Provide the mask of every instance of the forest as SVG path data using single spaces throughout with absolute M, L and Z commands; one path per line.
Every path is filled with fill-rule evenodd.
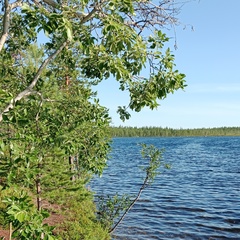
M 207 128 L 185 129 L 176 129 L 165 127 L 167 128 L 157 127 L 122 127 L 124 126 L 114 127 L 112 126 L 110 129 L 111 136 L 114 137 L 179 137 L 184 136 L 188 137 L 193 136 L 205 136 L 203 137 L 212 136 L 240 136 L 240 127 L 225 127 Z

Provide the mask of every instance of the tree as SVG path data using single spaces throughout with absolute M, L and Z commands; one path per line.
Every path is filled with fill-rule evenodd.
M 92 173 L 101 174 L 106 163 L 106 159 L 109 148 L 109 138 L 107 132 L 109 121 L 108 110 L 99 105 L 96 95 L 92 92 L 91 87 L 108 78 L 115 78 L 119 83 L 120 90 L 129 92 L 130 98 L 129 105 L 119 107 L 118 112 L 122 120 L 128 119 L 130 115 L 128 109 L 139 111 L 146 106 L 154 110 L 158 105 L 158 99 L 162 100 L 169 94 L 180 88 L 184 88 L 184 75 L 175 70 L 174 57 L 168 48 L 164 50 L 164 43 L 170 39 L 159 29 L 169 25 L 173 25 L 177 23 L 176 15 L 178 8 L 174 1 L 162 0 L 158 3 L 142 0 L 108 1 L 104 0 L 58 1 L 51 0 L 35 1 L 18 0 L 10 2 L 6 0 L 0 2 L 2 6 L 0 34 L 0 88 L 1 170 L 0 183 L 3 188 L 9 188 L 16 186 L 18 190 L 26 191 L 29 196 L 36 191 L 39 211 L 41 207 L 41 196 L 46 196 L 52 192 L 56 191 L 66 196 L 68 191 L 78 190 Z M 144 68 L 149 71 L 148 76 L 140 76 Z M 75 156 L 70 160 L 71 166 L 67 166 L 69 156 Z M 24 197 L 18 197 L 23 201 L 29 201 Z M 43 45 L 38 49 L 39 42 Z M 44 32 L 45 37 L 41 39 Z
M 90 90 L 84 83 L 72 78 L 70 86 L 65 85 L 55 77 L 55 71 L 52 71 L 53 76 L 46 72 L 42 73 L 42 84 L 38 86 L 38 94 L 29 96 L 20 100 L 11 111 L 11 115 L 4 115 L 1 125 L 0 164 L 0 172 L 1 186 L 8 191 L 12 188 L 19 191 L 13 194 L 11 199 L 3 200 L 6 204 L 5 209 L 6 220 L 13 226 L 13 237 L 24 237 L 28 236 L 31 239 L 38 239 L 40 229 L 47 237 L 48 228 L 44 224 L 41 229 L 38 223 L 48 216 L 42 209 L 41 198 L 57 202 L 56 197 L 60 203 L 64 197 L 65 201 L 70 197 L 72 204 L 79 198 L 76 194 L 80 195 L 82 191 L 83 185 L 89 177 L 89 173 L 101 174 L 106 162 L 106 157 L 109 147 L 109 139 L 107 134 L 109 122 L 107 110 L 99 105 L 97 100 L 93 101 L 94 94 Z M 29 76 L 34 69 L 34 61 L 27 61 L 31 59 L 35 60 L 36 52 L 41 56 L 41 50 L 38 50 L 36 46 L 30 46 L 28 50 L 22 57 L 16 70 L 20 75 L 26 71 Z M 35 210 L 30 212 L 34 215 L 30 216 L 26 209 L 32 209 L 32 204 L 28 199 L 36 195 L 38 214 Z M 68 159 L 70 155 L 75 156 L 73 166 L 69 166 Z M 38 229 L 30 229 L 26 228 L 29 225 L 34 226 Z M 39 221 L 34 224 L 33 219 Z
M 170 39 L 158 29 L 168 24 L 174 24 L 178 21 L 174 17 L 176 13 L 175 1 L 163 0 L 156 4 L 150 1 L 104 1 L 84 1 L 56 2 L 52 0 L 46 0 L 42 2 L 17 0 L 11 4 L 7 1 L 3 2 L 2 33 L 0 41 L 0 50 L 9 65 L 7 69 L 14 71 L 14 64 L 28 46 L 39 39 L 38 33 L 44 31 L 48 36 L 45 45 L 46 50 L 44 54 L 46 58 L 34 73 L 19 91 L 15 93 L 11 99 L 7 99 L 1 110 L 0 121 L 2 121 L 2 115 L 8 113 L 14 106 L 17 101 L 33 93 L 40 80 L 41 75 L 47 67 L 57 56 L 65 58 L 66 69 L 69 71 L 79 69 L 83 77 L 99 81 L 113 76 L 120 84 L 120 90 L 129 90 L 130 98 L 129 108 L 139 112 L 145 105 L 153 109 L 157 107 L 157 99 L 163 99 L 171 92 L 184 87 L 184 76 L 174 69 L 174 57 L 168 48 L 163 54 L 163 44 Z M 125 107 L 120 107 L 119 112 L 123 120 L 129 117 Z M 141 70 L 145 67 L 149 68 L 149 77 L 140 77 Z M 17 77 L 15 72 L 12 77 Z M 1 78 L 4 79 L 4 73 Z
M 156 177 L 156 176 L 160 174 L 159 169 L 160 166 L 164 166 L 166 168 L 170 168 L 170 165 L 163 162 L 162 159 L 162 154 L 163 150 L 159 150 L 152 145 L 141 144 L 142 148 L 141 152 L 142 158 L 146 160 L 146 163 L 140 168 L 144 171 L 145 175 L 143 182 L 136 196 L 132 200 L 128 195 L 119 197 L 117 194 L 113 197 L 109 196 L 106 197 L 102 196 L 99 197 L 100 200 L 98 204 L 98 213 L 100 216 L 100 221 L 103 226 L 108 229 L 109 233 L 115 232 L 114 231 L 124 219 L 126 215 L 140 198 L 142 192 L 152 184 Z

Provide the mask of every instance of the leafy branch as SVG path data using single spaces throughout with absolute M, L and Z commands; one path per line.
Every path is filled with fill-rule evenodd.
M 158 150 L 155 146 L 151 145 L 141 144 L 142 148 L 141 153 L 142 157 L 148 161 L 148 164 L 141 169 L 145 172 L 145 177 L 143 183 L 138 192 L 136 197 L 131 201 L 128 196 L 124 196 L 120 197 L 117 195 L 111 198 L 108 195 L 107 199 L 100 198 L 99 209 L 100 209 L 99 214 L 100 222 L 106 227 L 112 226 L 113 219 L 118 217 L 122 211 L 124 211 L 120 218 L 113 227 L 109 228 L 109 233 L 112 233 L 121 223 L 124 219 L 128 212 L 129 212 L 139 199 L 144 189 L 148 187 L 153 183 L 155 179 L 160 173 L 158 170 L 162 163 L 166 169 L 171 167 L 167 164 L 163 164 L 161 160 L 162 158 L 162 154 L 163 150 Z M 102 202 L 105 200 L 105 203 Z
M 9 112 L 14 106 L 14 105 L 16 102 L 21 100 L 22 98 L 31 94 L 33 89 L 37 83 L 37 82 L 46 66 L 48 65 L 50 61 L 56 57 L 67 45 L 68 44 L 68 40 L 67 40 L 63 42 L 57 50 L 46 58 L 41 65 L 38 70 L 32 81 L 28 87 L 17 95 L 17 96 L 10 101 L 10 102 L 0 114 L 0 123 L 3 119 L 3 114 Z

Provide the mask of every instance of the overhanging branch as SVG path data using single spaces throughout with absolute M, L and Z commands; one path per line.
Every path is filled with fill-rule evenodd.
M 65 48 L 68 43 L 68 41 L 64 41 L 57 50 L 47 58 L 45 59 L 39 68 L 35 76 L 30 84 L 26 89 L 21 92 L 14 98 L 10 101 L 10 102 L 0 114 L 0 123 L 3 119 L 3 114 L 8 112 L 12 109 L 14 108 L 14 104 L 18 101 L 22 99 L 23 97 L 27 96 L 32 93 L 33 88 L 34 88 L 38 81 L 40 76 L 45 68 L 49 63 L 52 59 L 53 59 Z

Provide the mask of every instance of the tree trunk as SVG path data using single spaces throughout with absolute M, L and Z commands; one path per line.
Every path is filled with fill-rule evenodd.
M 74 158 L 73 156 L 69 156 L 69 162 L 70 168 L 70 172 L 73 173 L 75 169 Z M 75 181 L 75 177 L 73 174 L 70 179 L 70 180 Z

